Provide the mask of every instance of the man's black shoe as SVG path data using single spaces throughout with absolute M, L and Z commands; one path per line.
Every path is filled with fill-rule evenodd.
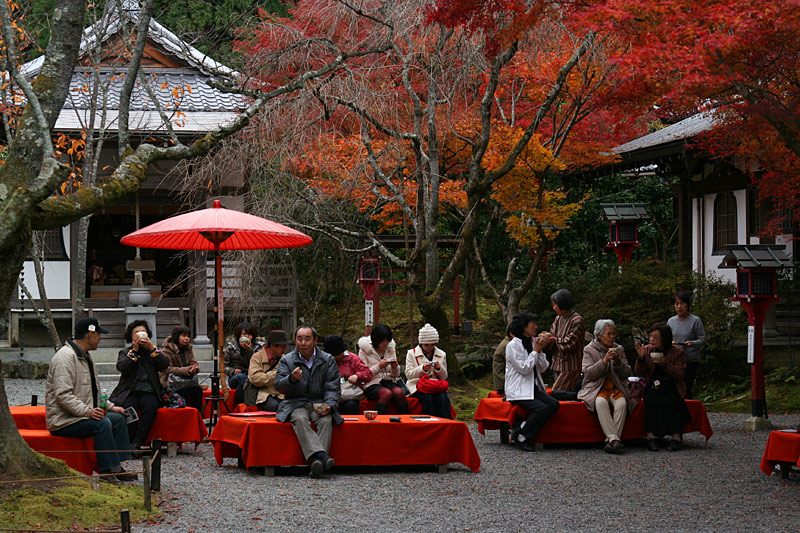
M 128 473 L 121 467 L 118 468 L 120 469 L 113 473 L 115 473 L 117 480 L 125 482 L 130 481 L 134 481 L 138 480 L 138 475 L 133 473 Z
M 334 459 L 324 452 L 321 452 L 320 460 L 322 461 L 324 469 L 324 471 L 328 471 L 333 467 L 335 462 Z
M 310 470 L 309 474 L 311 478 L 317 479 L 322 477 L 324 470 L 324 466 L 322 461 L 318 457 L 314 457 L 310 464 Z

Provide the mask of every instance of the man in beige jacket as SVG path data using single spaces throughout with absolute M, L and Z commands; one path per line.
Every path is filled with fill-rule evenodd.
M 108 334 L 95 317 L 87 317 L 77 321 L 74 338 L 68 338 L 64 346 L 54 355 L 48 371 L 46 389 L 46 424 L 50 433 L 57 436 L 83 438 L 93 437 L 95 449 L 104 451 L 97 454 L 98 468 L 104 480 L 111 481 L 113 477 L 121 481 L 134 481 L 138 476 L 126 472 L 121 465 L 121 461 L 130 460 L 128 433 L 124 409 L 109 402 L 101 406 L 96 369 L 89 352 L 97 348 L 102 334 Z

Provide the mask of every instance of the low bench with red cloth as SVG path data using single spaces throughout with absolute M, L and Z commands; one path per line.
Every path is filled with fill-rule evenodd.
M 363 415 L 345 415 L 345 418 L 357 418 L 334 426 L 331 443 L 330 454 L 339 466 L 446 464 L 456 462 L 462 463 L 476 473 L 480 467 L 480 459 L 467 426 L 463 422 L 441 419 L 434 421 L 415 420 L 411 415 L 398 415 L 401 422 L 389 422 L 389 415 L 382 415 L 373 421 L 367 421 Z M 306 463 L 291 424 L 278 422 L 274 417 L 257 418 L 223 416 L 215 427 L 209 439 L 213 443 L 217 462 L 221 466 L 225 457 L 240 458 L 246 467 L 298 466 Z M 402 453 L 397 443 L 403 443 L 403 449 L 414 450 L 419 453 Z
M 70 452 L 58 454 L 44 453 L 49 456 L 64 460 L 71 468 L 90 475 L 97 465 L 92 438 L 78 438 L 53 436 L 46 428 L 46 406 L 9 406 L 12 416 L 21 435 L 32 449 L 45 452 L 54 451 Z M 193 408 L 183 408 L 175 409 L 159 408 L 156 418 L 147 440 L 159 439 L 165 443 L 200 442 L 206 438 L 208 433 L 199 412 Z M 86 450 L 92 453 L 74 453 L 69 450 Z
M 800 467 L 800 433 L 792 430 L 784 431 L 779 430 L 770 432 L 760 466 L 760 469 L 767 475 L 771 475 L 777 463 L 781 465 L 781 477 L 788 477 L 788 472 L 792 466 L 796 466 Z
M 9 408 L 20 435 L 31 448 L 50 457 L 62 460 L 71 468 L 87 475 L 91 475 L 98 470 L 93 438 L 77 438 L 54 436 L 46 429 L 46 423 L 45 406 L 10 406 Z
M 603 442 L 605 437 L 596 414 L 589 411 L 582 401 L 572 402 L 562 401 L 556 414 L 546 422 L 533 441 L 539 443 L 572 443 Z M 501 430 L 501 440 L 505 440 L 503 430 L 513 426 L 517 419 L 525 420 L 529 414 L 522 408 L 504 400 L 495 393 L 481 400 L 474 416 L 478 424 L 478 431 L 483 435 L 486 430 Z M 702 403 L 696 400 L 685 400 L 693 420 L 684 427 L 684 433 L 699 431 L 708 440 L 714 434 Z M 621 438 L 624 440 L 644 438 L 644 404 L 640 401 L 633 413 L 628 416 Z

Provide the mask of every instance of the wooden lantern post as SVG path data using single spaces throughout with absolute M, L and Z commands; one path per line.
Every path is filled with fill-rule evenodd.
M 728 251 L 718 268 L 737 268 L 736 295 L 731 299 L 740 303 L 747 313 L 749 322 L 747 355 L 751 368 L 751 394 L 752 416 L 745 421 L 744 429 L 748 431 L 771 429 L 772 425 L 769 421 L 765 393 L 763 365 L 763 323 L 766 312 L 774 302 L 780 301 L 776 289 L 776 269 L 791 266 L 791 262 L 784 252 L 784 246 L 768 244 L 760 245 L 727 245 Z
M 614 250 L 617 255 L 620 266 L 625 263 L 630 262 L 633 249 L 641 245 L 638 236 L 638 222 L 651 219 L 643 203 L 605 203 L 600 205 L 602 211 L 601 219 L 609 222 L 609 242 L 606 247 Z
M 377 287 L 381 280 L 380 273 L 380 262 L 379 258 L 371 255 L 368 255 L 361 258 L 359 265 L 359 274 L 358 281 L 362 288 L 365 299 L 365 335 L 370 335 L 372 326 L 379 321 L 379 296 L 377 291 Z

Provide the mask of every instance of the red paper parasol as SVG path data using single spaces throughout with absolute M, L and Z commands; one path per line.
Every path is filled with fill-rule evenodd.
M 212 385 L 212 414 L 209 425 L 212 429 L 219 409 L 219 374 L 224 374 L 224 363 L 221 358 L 223 338 L 223 323 L 224 319 L 222 289 L 222 275 L 220 251 L 289 248 L 305 246 L 313 242 L 311 237 L 281 224 L 249 214 L 223 208 L 219 200 L 214 200 L 213 207 L 175 216 L 148 226 L 125 236 L 121 240 L 121 244 L 143 248 L 150 248 L 184 250 L 213 250 L 215 254 L 216 275 L 215 308 L 217 316 L 217 338 Z
M 312 242 L 312 238 L 305 234 L 278 223 L 242 212 L 222 208 L 219 200 L 214 200 L 213 207 L 172 217 L 143 228 L 121 238 L 121 244 L 143 248 L 199 250 L 244 250 L 286 248 L 306 246 Z

